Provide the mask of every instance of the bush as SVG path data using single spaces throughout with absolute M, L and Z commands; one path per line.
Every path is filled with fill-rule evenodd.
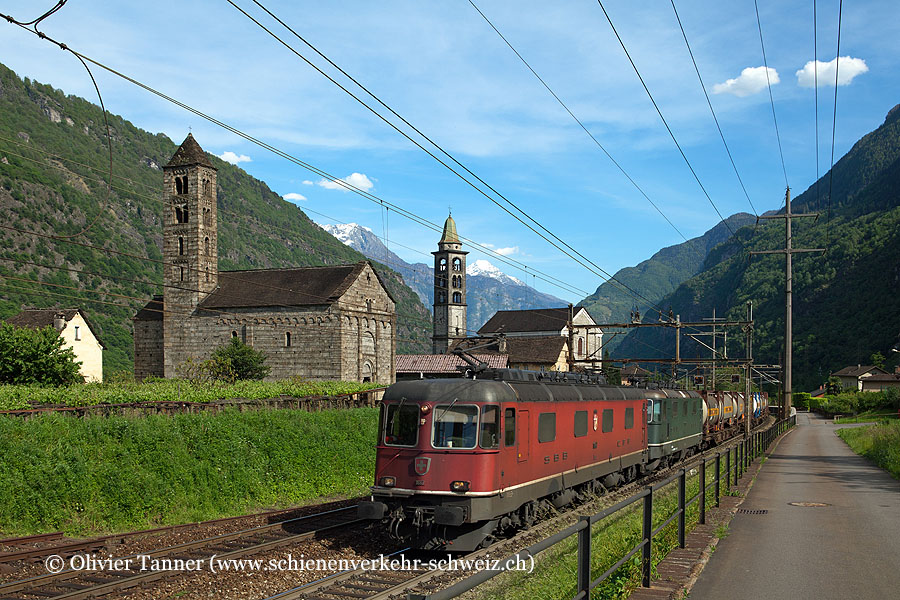
M 264 364 L 267 358 L 267 354 L 255 350 L 235 337 L 227 345 L 217 348 L 212 354 L 211 359 L 212 363 L 209 367 L 212 375 L 215 379 L 225 381 L 250 380 L 260 380 L 265 378 L 272 368 Z
M 31 385 L 35 384 L 61 386 L 83 382 L 83 378 L 80 372 L 80 362 L 76 362 L 74 351 L 63 346 L 63 341 L 56 330 L 50 326 L 40 329 L 18 328 L 3 322 L 0 326 L 0 384 Z

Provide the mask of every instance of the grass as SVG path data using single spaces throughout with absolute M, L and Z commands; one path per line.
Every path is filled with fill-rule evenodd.
M 834 420 L 836 424 L 851 424 L 853 423 L 898 420 L 898 415 L 896 411 L 888 413 L 886 413 L 882 410 L 880 411 L 868 412 L 859 414 L 851 417 L 842 417 Z
M 887 471 L 896 479 L 900 479 L 900 421 L 894 421 L 889 424 L 876 425 L 865 427 L 841 429 L 836 432 L 850 447 L 853 451 L 868 459 L 879 467 Z
M 76 407 L 104 404 L 163 401 L 209 402 L 219 400 L 240 398 L 253 400 L 285 396 L 299 397 L 344 395 L 381 387 L 377 384 L 335 381 L 312 381 L 299 378 L 276 381 L 240 381 L 232 384 L 216 383 L 192 383 L 186 380 L 174 379 L 152 379 L 141 383 L 132 380 L 82 384 L 60 387 L 51 387 L 32 385 L 0 385 L 0 410 L 21 410 L 48 405 Z
M 185 414 L 170 416 L 76 418 L 57 414 L 43 414 L 27 420 L 0 416 L 0 531 L 5 535 L 22 535 L 59 530 L 75 535 L 134 529 L 230 516 L 264 508 L 302 504 L 321 497 L 353 496 L 364 492 L 371 482 L 374 465 L 374 445 L 377 409 L 363 408 L 315 413 L 293 410 Z
M 532 573 L 518 572 L 505 573 L 477 589 L 477 598 L 491 600 L 521 600 L 571 598 L 576 594 L 577 560 L 576 536 L 571 537 L 549 549 L 540 556 Z M 632 549 L 641 540 L 642 502 L 638 501 L 626 509 L 592 526 L 591 578 L 597 578 Z M 640 552 L 591 592 L 591 597 L 601 599 L 625 599 L 641 582 L 640 556 Z M 654 538 L 652 550 L 652 577 L 656 577 L 656 566 L 677 544 L 677 518 Z M 654 529 L 674 513 L 677 507 L 677 494 L 674 482 L 663 490 L 654 493 Z M 688 530 L 698 523 L 700 502 L 695 502 L 686 509 L 686 526 Z M 713 480 L 715 476 L 714 468 L 707 471 L 707 507 L 712 507 L 714 500 Z M 688 500 L 699 492 L 699 475 L 687 479 L 686 494 Z

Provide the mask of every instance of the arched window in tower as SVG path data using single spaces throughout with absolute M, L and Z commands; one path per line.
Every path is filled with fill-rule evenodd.
M 210 271 L 211 267 L 211 263 L 206 263 L 205 278 L 206 282 L 209 282 L 211 279 Z
M 204 208 L 203 211 L 203 222 L 204 226 L 211 226 L 211 209 L 209 208 Z
M 184 255 L 184 238 L 179 236 L 178 241 L 178 251 L 179 255 Z
M 211 193 L 211 184 L 209 180 L 208 179 L 204 179 L 204 195 L 209 196 Z
M 181 178 L 182 180 L 182 186 L 181 184 L 183 194 L 187 194 L 189 192 L 188 187 L 188 178 L 186 175 Z
M 175 190 L 176 194 L 180 195 L 184 193 L 182 186 L 182 178 L 180 177 L 175 177 Z
M 439 271 L 442 272 L 446 272 L 447 270 L 447 261 L 445 258 L 441 258 L 439 262 Z
M 291 347 L 292 343 L 291 336 L 291 332 L 285 332 L 285 347 Z
M 231 337 L 236 339 L 238 336 L 238 334 L 236 330 L 233 330 L 231 333 Z
M 579 356 L 583 356 L 584 352 L 584 340 L 581 336 L 578 339 L 578 345 L 577 352 Z
M 175 208 L 174 206 L 175 219 L 175 223 L 182 223 L 183 221 L 183 213 L 181 207 L 176 206 Z
M 446 297 L 445 292 L 442 292 L 442 291 L 437 293 L 436 302 L 439 303 L 443 303 L 446 301 Z
M 461 303 L 462 301 L 460 292 L 454 292 L 452 297 L 453 299 L 453 303 Z
M 185 277 L 185 272 L 184 267 L 179 267 L 180 275 L 180 281 L 184 281 Z
M 204 240 L 204 252 L 206 256 L 210 256 L 210 242 L 209 237 L 205 237 Z
M 461 271 L 461 259 L 459 258 L 454 258 L 453 261 L 453 271 L 457 272 Z

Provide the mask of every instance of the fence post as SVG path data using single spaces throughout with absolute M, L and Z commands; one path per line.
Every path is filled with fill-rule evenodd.
M 582 516 L 579 521 L 584 522 L 585 527 L 578 532 L 578 592 L 584 592 L 584 600 L 589 600 L 590 596 L 591 572 L 591 521 L 590 516 Z
M 730 490 L 731 486 L 731 450 L 727 448 L 726 453 L 726 488 Z
M 678 480 L 678 508 L 679 512 L 678 523 L 678 530 L 679 548 L 685 548 L 685 535 L 686 491 L 686 469 L 681 469 Z
M 721 453 L 717 452 L 715 460 L 715 470 L 716 474 L 715 481 L 715 506 L 718 508 L 720 505 L 720 489 L 721 467 Z
M 642 552 L 642 587 L 650 587 L 651 583 L 651 557 L 652 535 L 652 495 L 653 493 L 652 488 L 648 488 L 648 493 L 644 500 L 643 529 L 643 534 L 644 544 Z
M 701 461 L 700 468 L 700 509 L 699 524 L 705 524 L 706 520 L 705 516 L 706 508 L 706 460 L 705 458 Z

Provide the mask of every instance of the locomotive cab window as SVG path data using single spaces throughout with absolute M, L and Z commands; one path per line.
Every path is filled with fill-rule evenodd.
M 556 413 L 542 413 L 539 415 L 538 430 L 538 442 L 550 442 L 555 440 L 556 434 Z
M 653 417 L 654 405 L 658 405 L 658 403 L 654 403 L 653 399 L 647 399 L 647 413 L 646 411 L 647 418 L 647 422 L 650 423 L 653 421 Z
M 493 405 L 482 406 L 481 420 L 480 447 L 486 449 L 495 449 L 499 447 L 499 406 Z
M 653 407 L 653 420 L 656 422 L 662 422 L 662 415 L 663 401 L 655 401 Z
M 405 404 L 401 403 L 388 405 L 385 414 L 385 421 L 384 444 L 394 446 L 415 446 L 418 439 L 419 406 L 414 404 Z
M 585 409 L 584 411 L 576 411 L 574 418 L 574 435 L 576 438 L 586 436 L 588 429 L 588 413 Z
M 604 409 L 602 417 L 602 432 L 605 433 L 611 432 L 613 429 L 613 409 Z
M 504 412 L 504 430 L 505 446 L 511 446 L 515 445 L 515 435 L 516 427 L 515 418 L 516 420 L 515 408 L 506 408 Z
M 432 445 L 436 448 L 454 448 L 471 449 L 476 446 L 478 411 L 478 407 L 473 405 L 456 405 L 452 404 L 438 405 L 433 409 L 434 419 L 432 438 Z
M 625 416 L 624 429 L 632 429 L 634 426 L 634 411 L 633 407 L 629 407 L 625 409 Z

